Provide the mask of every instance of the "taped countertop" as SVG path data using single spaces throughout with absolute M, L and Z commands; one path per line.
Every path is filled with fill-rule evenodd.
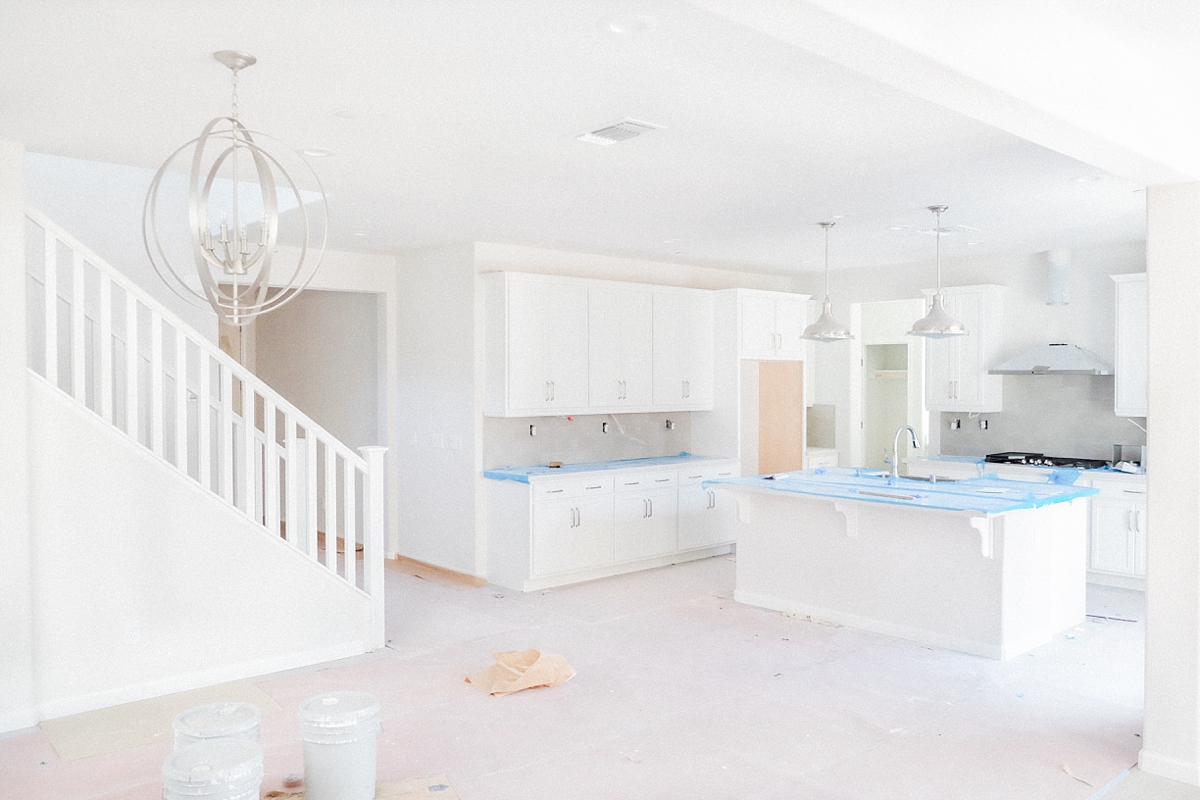
M 881 471 L 850 468 L 819 468 L 770 476 L 753 476 L 705 481 L 703 487 L 728 486 L 793 493 L 821 497 L 949 511 L 972 511 L 990 515 L 1040 507 L 1098 494 L 1095 488 L 1051 483 L 1025 482 L 1002 479 L 992 475 L 955 481 L 928 482 L 909 478 L 893 478 Z
M 510 480 L 529 484 L 531 478 L 550 477 L 588 472 L 633 469 L 675 468 L 699 463 L 737 460 L 728 458 L 696 455 L 684 452 L 674 456 L 667 456 L 594 462 L 586 462 L 565 464 L 561 467 L 551 467 L 544 465 L 517 467 L 507 467 L 483 471 L 484 478 L 496 480 Z

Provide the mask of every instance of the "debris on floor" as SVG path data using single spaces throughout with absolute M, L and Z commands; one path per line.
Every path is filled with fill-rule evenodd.
M 1075 774 L 1067 763 L 1062 763 L 1062 769 L 1064 773 L 1073 779 L 1090 787 L 1095 788 L 1093 784 Z
M 445 774 L 415 780 L 381 781 L 376 783 L 375 800 L 411 800 L 436 798 L 438 800 L 458 800 L 458 796 L 450 785 Z M 303 790 L 295 791 L 277 791 L 267 792 L 264 797 L 273 800 L 304 800 L 305 796 Z
M 563 657 L 554 655 L 544 655 L 537 650 L 531 650 L 493 653 L 496 663 L 481 671 L 468 676 L 465 680 L 483 692 L 496 696 L 509 694 L 527 689 L 556 686 L 565 682 L 575 675 L 575 671 Z

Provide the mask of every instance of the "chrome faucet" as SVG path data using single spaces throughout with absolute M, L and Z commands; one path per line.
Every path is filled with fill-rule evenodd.
M 898 453 L 898 444 L 901 434 L 908 430 L 911 440 L 911 446 L 915 448 L 920 448 L 921 446 L 917 438 L 915 430 L 912 426 L 904 426 L 898 429 L 894 437 L 891 464 L 891 478 L 898 478 L 898 466 L 899 462 Z

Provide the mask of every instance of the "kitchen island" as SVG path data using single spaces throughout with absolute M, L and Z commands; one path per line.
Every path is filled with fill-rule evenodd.
M 736 500 L 737 567 L 735 601 L 882 633 L 990 658 L 1008 659 L 1037 647 L 1084 619 L 1087 498 L 1096 491 L 1088 487 L 1019 482 L 987 477 L 951 482 L 893 478 L 875 471 L 835 468 L 713 481 L 704 484 Z

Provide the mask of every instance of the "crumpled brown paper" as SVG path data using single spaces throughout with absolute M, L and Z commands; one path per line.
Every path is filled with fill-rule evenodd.
M 563 657 L 554 655 L 544 655 L 537 650 L 530 650 L 493 653 L 496 663 L 481 671 L 468 676 L 465 680 L 483 692 L 496 696 L 509 694 L 527 689 L 560 685 L 575 675 L 575 671 Z

